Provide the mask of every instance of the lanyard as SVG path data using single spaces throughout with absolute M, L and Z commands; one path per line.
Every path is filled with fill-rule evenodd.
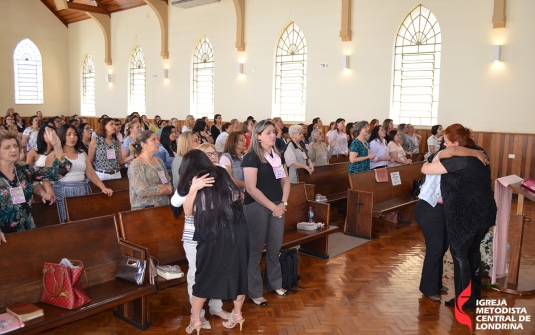
M 18 204 L 26 202 L 26 201 L 22 187 L 19 179 L 17 173 L 16 168 L 14 172 L 17 182 L 19 186 L 15 187 L 11 187 L 10 183 L 4 178 L 2 178 L 6 184 L 9 190 L 12 200 L 12 204 Z
M 165 176 L 163 169 L 160 164 L 156 159 L 157 164 L 158 162 L 158 167 L 162 170 L 160 171 L 159 171 L 149 162 L 141 155 L 138 157 L 141 157 L 148 165 L 154 169 L 159 177 L 163 184 L 167 184 L 168 182 L 167 178 Z M 153 158 L 154 160 L 154 157 Z

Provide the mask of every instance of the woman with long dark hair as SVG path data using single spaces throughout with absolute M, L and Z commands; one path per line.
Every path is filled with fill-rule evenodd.
M 160 143 L 158 151 L 154 156 L 161 159 L 164 163 L 168 173 L 172 173 L 172 163 L 176 153 L 177 149 L 176 136 L 176 131 L 175 127 L 171 126 L 165 126 L 162 130 L 160 137 Z
M 84 151 L 87 155 L 89 151 L 89 147 L 91 140 L 93 132 L 93 129 L 90 124 L 86 123 L 81 123 L 78 127 L 78 132 L 81 142 L 81 147 L 83 151 Z
M 197 119 L 193 127 L 192 131 L 201 141 L 201 143 L 209 143 L 213 144 L 214 142 L 211 136 L 206 132 L 207 128 L 207 126 L 206 122 L 202 119 Z
M 45 125 L 37 132 L 37 141 L 36 147 L 31 149 L 28 153 L 26 157 L 26 164 L 40 168 L 41 167 L 45 167 L 46 163 L 47 156 L 55 150 L 50 142 L 49 137 L 45 135 L 47 128 L 55 133 L 56 129 L 51 126 Z M 51 201 L 53 204 L 56 200 L 56 197 L 55 197 L 51 182 L 45 180 L 42 184 L 44 188 L 46 193 L 50 195 Z
M 239 324 L 241 331 L 244 320 L 241 314 L 241 310 L 247 291 L 247 269 L 249 242 L 247 225 L 245 221 L 241 199 L 241 192 L 225 168 L 214 165 L 201 150 L 192 150 L 184 156 L 180 171 L 181 178 L 174 198 L 187 196 L 183 205 L 185 216 L 194 220 L 194 228 L 193 241 L 197 241 L 196 254 L 196 260 L 195 283 L 192 287 L 192 312 L 190 323 L 186 329 L 187 334 L 197 330 L 197 334 L 203 326 L 202 310 L 205 300 L 209 299 L 234 300 L 234 308 L 230 314 L 222 311 L 218 315 L 210 307 L 210 312 L 228 320 L 223 322 L 223 327 L 232 328 Z
M 218 137 L 222 132 L 222 118 L 221 114 L 215 114 L 214 119 L 214 123 L 211 128 L 211 132 L 214 143 L 216 142 Z
M 250 233 L 249 282 L 248 295 L 256 305 L 267 306 L 267 301 L 263 296 L 262 276 L 260 269 L 260 265 L 264 243 L 266 246 L 266 287 L 280 295 L 287 295 L 288 291 L 282 288 L 282 277 L 279 259 L 279 254 L 282 244 L 284 229 L 286 208 L 290 190 L 290 182 L 284 157 L 280 155 L 276 147 L 276 136 L 275 126 L 271 121 L 263 120 L 255 125 L 252 136 L 251 145 L 243 160 L 242 165 L 244 172 L 246 191 L 244 202 L 244 210 Z
M 452 124 L 444 132 L 444 145 L 448 148 L 440 152 L 440 159 L 430 163 L 425 162 L 421 170 L 425 174 L 441 174 L 440 188 L 444 203 L 444 211 L 446 219 L 446 225 L 454 267 L 455 298 L 445 303 L 450 306 L 456 305 L 457 309 L 473 309 L 476 305 L 476 300 L 480 298 L 482 289 L 480 244 L 489 228 L 495 224 L 497 209 L 491 186 L 491 176 L 487 158 L 481 159 L 484 164 L 475 157 L 450 157 L 456 154 L 456 147 L 462 147 L 483 150 L 475 145 L 471 135 L 471 131 L 460 124 Z M 470 298 L 462 306 L 458 302 L 460 295 L 471 284 Z
M 384 127 L 379 125 L 374 127 L 371 132 L 369 140 L 371 153 L 375 153 L 377 155 L 370 162 L 370 169 L 375 169 L 380 167 L 387 166 L 391 162 L 393 162 L 393 158 L 389 155 L 389 149 L 385 138 L 386 134 Z
M 75 126 L 71 124 L 65 124 L 58 130 L 58 134 L 63 150 L 65 156 L 72 165 L 69 171 L 61 180 L 54 183 L 53 187 L 54 193 L 58 201 L 58 207 L 60 214 L 60 222 L 66 222 L 66 215 L 63 198 L 86 195 L 92 193 L 88 183 L 88 179 L 95 185 L 101 189 L 102 193 L 112 197 L 113 191 L 105 186 L 95 172 L 92 166 L 88 163 L 87 154 L 83 151 L 81 141 Z M 54 159 L 53 155 L 49 155 L 46 160 L 46 167 L 52 166 Z

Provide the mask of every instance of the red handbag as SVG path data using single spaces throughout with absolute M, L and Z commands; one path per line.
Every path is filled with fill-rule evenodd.
M 80 264 L 76 267 L 70 268 L 63 265 L 51 263 L 45 263 L 43 271 L 43 292 L 41 301 L 49 304 L 68 309 L 75 309 L 85 304 L 90 301 L 90 299 L 83 290 L 81 282 L 81 276 L 84 274 L 88 283 L 84 267 L 81 261 L 71 260 L 72 263 L 76 262 Z

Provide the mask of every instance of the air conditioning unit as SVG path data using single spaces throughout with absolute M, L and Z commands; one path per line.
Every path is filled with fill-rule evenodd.
M 172 0 L 172 5 L 177 7 L 186 8 L 194 7 L 208 4 L 220 2 L 220 0 Z

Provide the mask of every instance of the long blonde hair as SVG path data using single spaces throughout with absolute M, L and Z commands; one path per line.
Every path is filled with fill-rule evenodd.
M 177 143 L 177 156 L 184 156 L 190 149 L 191 151 L 191 146 L 193 138 L 194 134 L 190 131 L 184 131 L 179 137 Z
M 260 135 L 267 127 L 271 125 L 275 128 L 274 123 L 268 120 L 262 120 L 255 124 L 252 133 L 250 146 L 248 150 L 248 153 L 252 152 L 256 153 L 256 154 L 262 163 L 266 163 L 267 162 L 264 156 L 264 150 L 261 145 L 260 141 L 258 140 L 256 135 Z M 276 154 L 280 155 L 280 154 L 275 144 L 272 148 Z

